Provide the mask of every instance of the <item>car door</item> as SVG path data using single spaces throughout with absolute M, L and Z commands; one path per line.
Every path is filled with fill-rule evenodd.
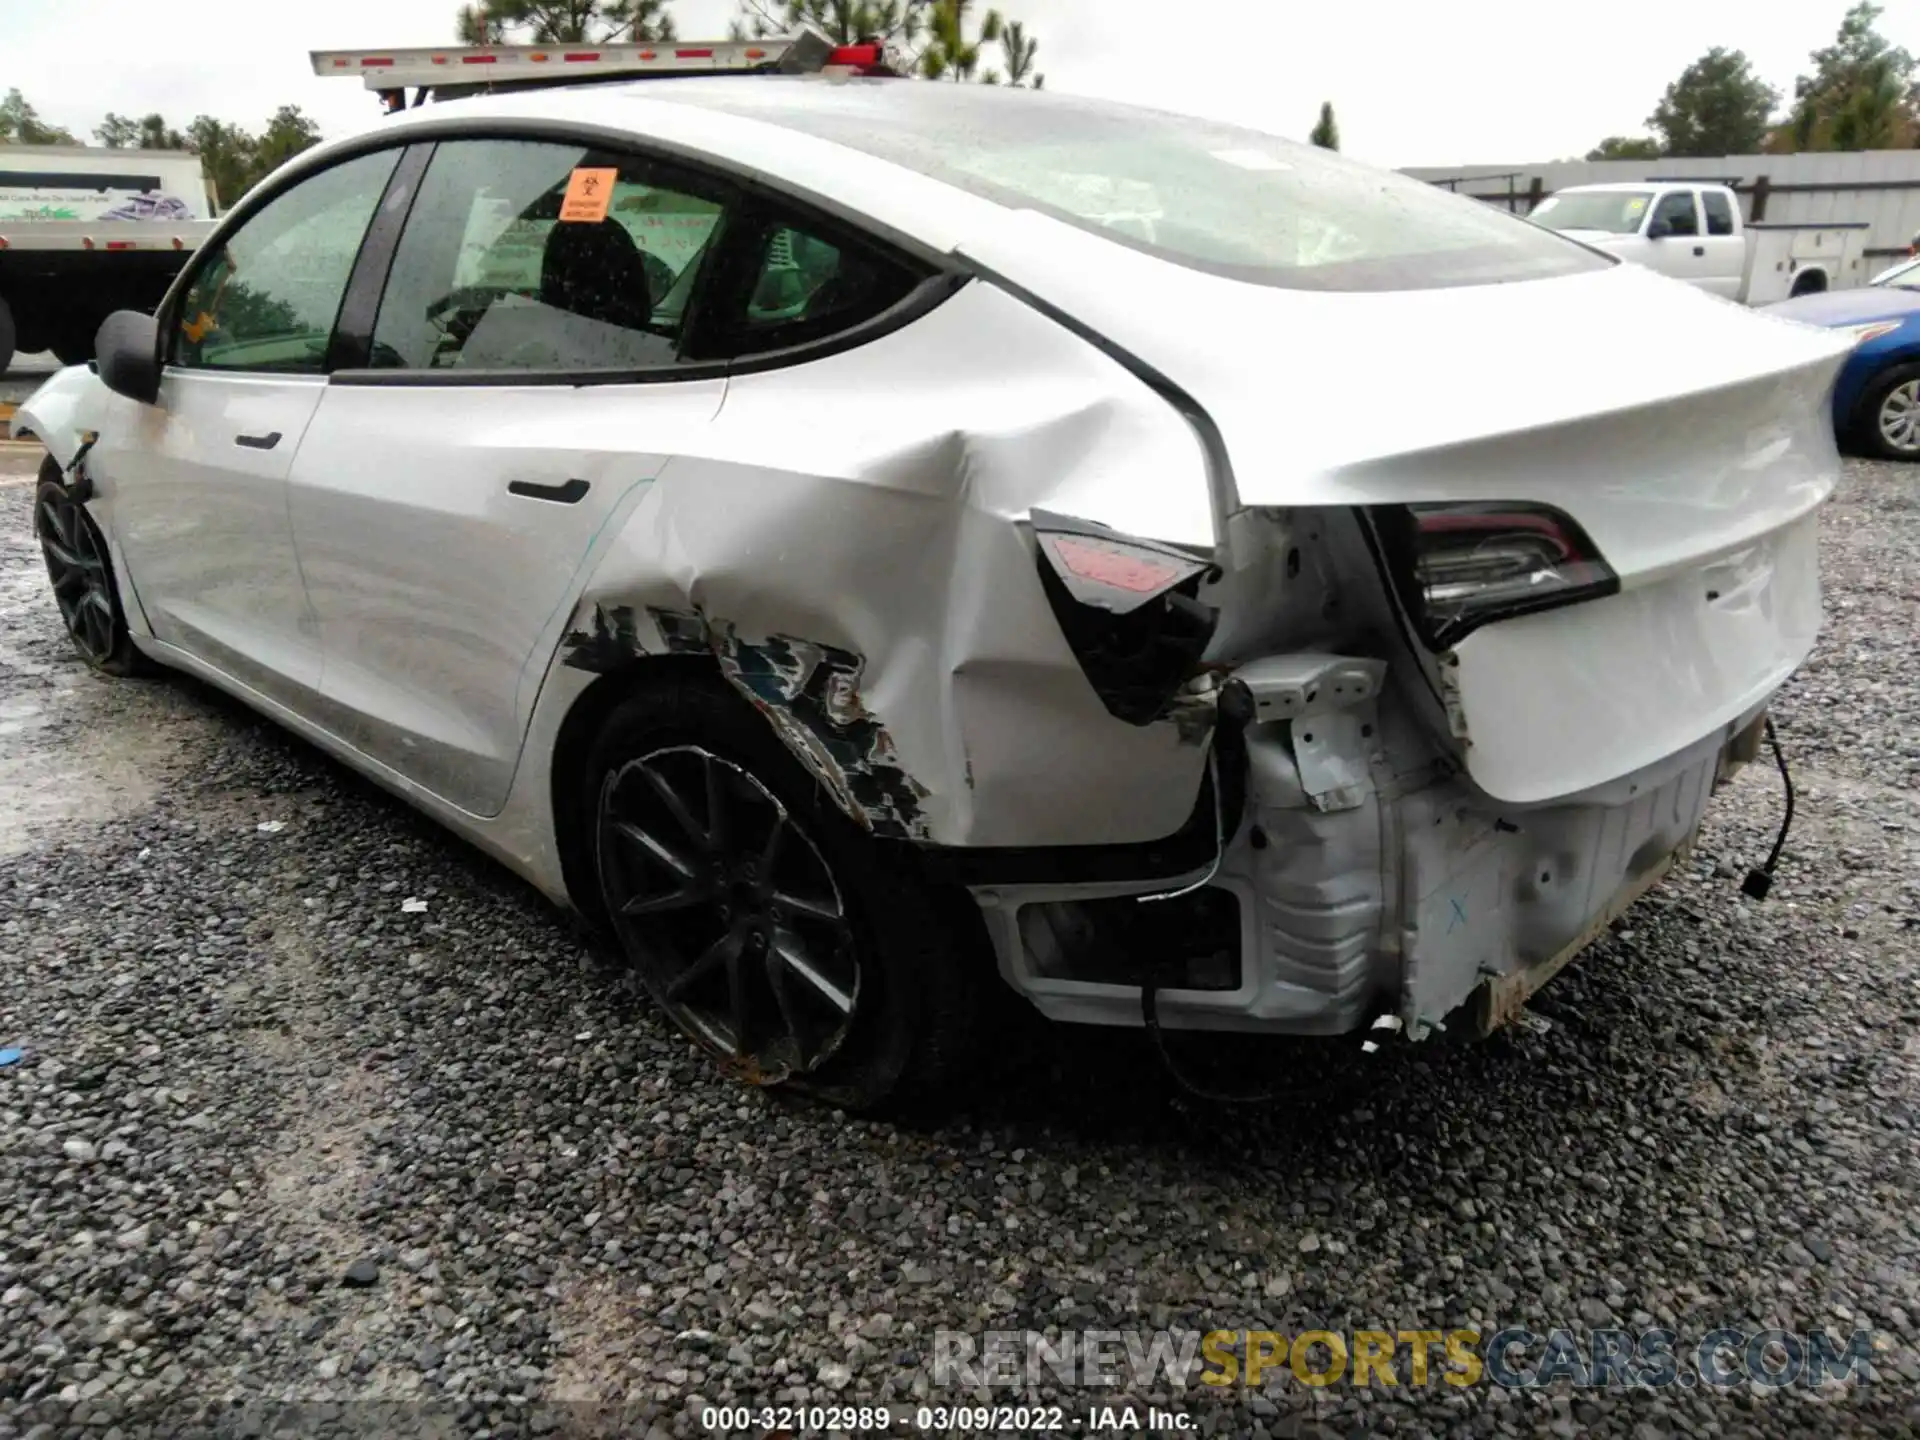
M 1695 191 L 1673 190 L 1662 194 L 1653 207 L 1646 229 L 1650 257 L 1646 263 L 1660 272 L 1703 288 L 1708 288 L 1710 270 Z
M 1727 190 L 1705 189 L 1700 192 L 1700 202 L 1706 232 L 1701 242 L 1707 252 L 1703 288 L 1729 299 L 1738 299 L 1745 275 L 1747 247 L 1745 236 L 1739 234 L 1734 198 Z
M 197 258 L 183 290 L 164 315 L 164 367 L 156 404 L 118 403 L 88 461 L 112 507 L 113 530 L 134 592 L 157 638 L 275 699 L 300 707 L 318 690 L 322 658 L 289 526 L 286 483 L 296 452 L 325 391 L 328 354 L 343 296 L 365 233 L 396 167 L 401 151 L 388 149 L 335 163 L 279 192 Z
M 722 232 L 732 193 L 723 182 L 639 155 L 558 141 L 476 137 L 437 145 L 396 246 L 361 365 L 334 373 L 289 476 L 292 525 L 326 662 L 320 704 L 325 724 L 373 759 L 473 814 L 495 814 L 506 799 L 542 673 L 594 561 L 675 455 L 696 444 L 725 396 L 725 365 L 692 363 L 682 355 L 706 257 Z

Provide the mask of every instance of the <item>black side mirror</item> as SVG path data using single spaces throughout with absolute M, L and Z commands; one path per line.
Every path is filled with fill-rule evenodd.
M 1662 217 L 1655 217 L 1650 221 L 1646 232 L 1647 238 L 1651 240 L 1668 238 L 1674 233 L 1671 221 Z
M 157 400 L 161 373 L 158 330 L 154 317 L 138 311 L 120 310 L 109 315 L 97 332 L 95 346 L 98 374 L 110 390 L 142 403 L 151 404 Z

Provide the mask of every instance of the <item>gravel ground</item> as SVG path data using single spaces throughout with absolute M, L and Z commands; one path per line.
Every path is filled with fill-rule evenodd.
M 97 681 L 71 660 L 27 537 L 30 491 L 20 457 L 0 482 L 0 1038 L 28 1054 L 0 1075 L 0 1435 L 48 1415 L 94 1435 L 137 1434 L 171 1403 L 311 1401 L 297 1428 L 395 1432 L 428 1416 L 459 1434 L 614 1428 L 637 1437 L 697 1434 L 699 1401 L 879 1401 L 927 1394 L 932 1331 L 1080 1327 L 1391 1329 L 1665 1323 L 1695 1339 L 1718 1326 L 1876 1331 L 1880 1379 L 1830 1393 L 1303 1388 L 1098 1396 L 1041 1390 L 1083 1429 L 1087 1400 L 1154 1402 L 1210 1434 L 1240 1436 L 1909 1434 L 1920 1421 L 1920 1166 L 1920 648 L 1920 472 L 1852 462 L 1825 531 L 1829 628 L 1778 710 L 1803 799 L 1774 900 L 1743 902 L 1735 878 L 1764 853 L 1778 815 L 1777 777 L 1755 765 L 1721 799 L 1690 869 L 1644 903 L 1540 999 L 1552 1023 L 1486 1043 L 1383 1052 L 1364 1092 L 1250 1113 L 1209 1113 L 1176 1103 L 1132 1036 L 1062 1035 L 1026 1071 L 987 1077 L 969 1113 L 935 1134 L 852 1121 L 723 1084 L 522 885 L 322 757 L 195 683 Z

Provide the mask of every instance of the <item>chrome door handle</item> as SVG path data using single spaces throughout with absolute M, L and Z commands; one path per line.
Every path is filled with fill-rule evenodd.
M 513 495 L 565 504 L 575 504 L 590 491 L 590 483 L 582 479 L 572 478 L 561 484 L 552 485 L 520 480 L 510 482 L 507 488 L 509 493 Z
M 266 451 L 274 449 L 282 438 L 281 432 L 276 431 L 261 435 L 251 435 L 243 434 L 235 436 L 235 443 L 242 447 Z

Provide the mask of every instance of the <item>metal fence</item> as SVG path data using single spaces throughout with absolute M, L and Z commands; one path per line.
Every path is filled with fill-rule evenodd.
M 1888 263 L 1907 254 L 1920 225 L 1920 150 L 1600 161 L 1561 161 L 1519 166 L 1414 167 L 1403 173 L 1525 215 L 1547 194 L 1574 185 L 1658 180 L 1729 184 L 1740 196 L 1747 221 L 1802 223 L 1866 222 L 1866 256 Z

